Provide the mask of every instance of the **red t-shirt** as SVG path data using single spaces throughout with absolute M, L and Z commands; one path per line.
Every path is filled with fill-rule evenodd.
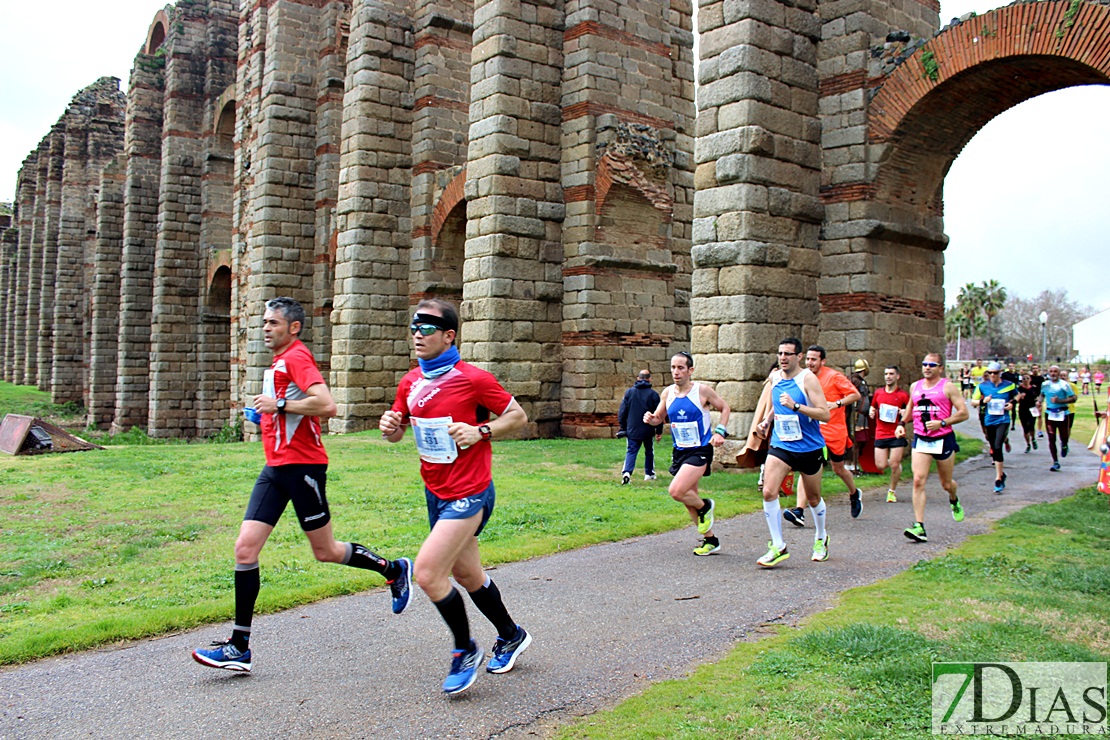
M 845 375 L 826 366 L 820 369 L 816 376 L 823 389 L 827 402 L 834 405 L 830 410 L 830 421 L 821 425 L 821 431 L 829 450 L 838 455 L 843 454 L 846 449 L 852 446 L 852 442 L 848 435 L 846 421 L 846 408 L 835 406 L 835 402 L 858 392 L 856 388 Z
M 444 375 L 431 379 L 424 378 L 419 367 L 411 369 L 402 379 L 392 410 L 402 413 L 404 422 L 411 422 L 421 458 L 421 474 L 426 486 L 434 495 L 443 500 L 455 500 L 481 493 L 491 484 L 492 446 L 484 440 L 461 450 L 447 434 L 447 426 L 454 421 L 477 425 L 487 422 L 491 412 L 501 416 L 514 399 L 490 373 L 461 361 Z
M 318 417 L 290 413 L 280 414 L 262 414 L 261 427 L 267 465 L 274 466 L 297 464 L 328 464 L 328 458 L 321 439 L 321 427 Z M 263 394 L 269 397 L 293 400 L 308 398 L 307 389 L 316 384 L 325 382 L 311 353 L 298 338 L 273 359 L 272 365 L 264 374 Z
M 909 403 L 909 395 L 905 390 L 898 388 L 893 392 L 888 392 L 884 387 L 873 392 L 871 407 L 876 410 L 876 439 L 895 439 L 895 431 L 900 420 L 904 409 Z M 884 421 L 883 416 L 889 417 L 891 412 L 889 408 L 884 409 L 884 406 L 896 409 L 894 413 L 894 421 Z

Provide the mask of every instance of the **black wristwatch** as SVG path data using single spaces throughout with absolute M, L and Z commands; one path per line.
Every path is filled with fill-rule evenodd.
M 280 398 L 276 400 L 277 414 L 286 414 L 286 404 L 287 400 L 284 398 Z
M 491 441 L 492 437 L 492 432 L 488 424 L 484 424 L 477 427 L 480 433 L 483 441 Z
M 947 426 L 947 422 L 945 419 L 941 419 L 943 420 L 940 420 L 940 426 L 945 429 L 948 425 Z

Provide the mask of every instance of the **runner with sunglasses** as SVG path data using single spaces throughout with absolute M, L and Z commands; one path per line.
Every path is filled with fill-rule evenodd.
M 382 415 L 379 428 L 384 438 L 394 444 L 403 438 L 406 421 L 412 426 L 419 456 L 431 531 L 421 547 L 415 562 L 415 580 L 435 605 L 454 637 L 451 667 L 441 689 L 450 696 L 463 692 L 475 682 L 485 653 L 472 638 L 464 600 L 450 581 L 450 576 L 468 592 L 473 603 L 496 628 L 498 633 L 486 671 L 490 673 L 508 673 L 533 638 L 509 616 L 498 588 L 482 568 L 477 538 L 492 515 L 496 499 L 492 475 L 492 440 L 507 438 L 527 424 L 527 413 L 491 374 L 462 361 L 455 345 L 459 318 L 453 305 L 437 298 L 418 303 L 410 328 L 418 364 L 402 378 L 393 407 Z
M 971 402 L 973 406 L 980 409 L 982 422 L 996 470 L 994 493 L 1002 493 L 1006 484 L 1006 475 L 1004 471 L 1004 448 L 1009 447 L 1008 438 L 1010 415 L 1015 405 L 1014 401 L 1018 394 L 1017 386 L 1012 381 L 1002 378 L 1002 365 L 998 362 L 990 362 L 983 380 L 975 390 Z
M 928 353 L 922 361 L 923 379 L 913 383 L 910 392 L 910 403 L 902 415 L 902 423 L 895 431 L 896 438 L 906 437 L 905 425 L 912 421 L 915 436 L 911 456 L 911 466 L 913 474 L 913 502 L 915 523 L 903 532 L 907 538 L 919 542 L 927 542 L 924 518 L 926 499 L 926 484 L 933 460 L 936 460 L 938 476 L 942 487 L 948 494 L 953 518 L 957 523 L 964 519 L 964 511 L 957 495 L 957 485 L 953 478 L 955 460 L 954 453 L 959 449 L 952 426 L 969 418 L 969 413 L 958 385 L 945 377 L 942 357 L 936 353 Z
M 681 352 L 671 357 L 671 372 L 674 383 L 662 392 L 659 405 L 654 412 L 644 412 L 643 421 L 650 426 L 659 426 L 669 416 L 674 447 L 670 472 L 674 477 L 668 490 L 671 497 L 685 506 L 702 539 L 700 544 L 692 551 L 699 556 L 712 555 L 720 550 L 719 539 L 713 534 L 714 514 L 714 500 L 700 497 L 698 485 L 701 479 L 710 475 L 715 447 L 721 446 L 728 435 L 727 426 L 730 413 L 730 407 L 713 388 L 692 381 L 694 362 L 689 352 Z M 709 410 L 719 411 L 719 423 L 713 427 Z
M 1059 435 L 1061 445 L 1059 456 L 1066 457 L 1068 453 L 1068 444 L 1070 435 L 1069 412 L 1069 405 L 1077 400 L 1074 387 L 1061 377 L 1061 372 L 1059 366 L 1053 365 L 1048 369 L 1048 377 L 1042 385 L 1040 394 L 1044 401 L 1044 415 L 1049 447 L 1053 462 L 1050 471 L 1056 472 L 1061 469 L 1057 449 L 1056 440 Z

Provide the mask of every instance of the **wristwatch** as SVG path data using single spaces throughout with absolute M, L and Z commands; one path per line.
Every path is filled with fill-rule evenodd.
M 838 399 L 836 402 L 836 405 L 838 408 L 842 406 L 842 399 Z
M 477 427 L 480 433 L 483 441 L 490 441 L 492 438 L 492 432 L 488 424 L 484 424 Z
M 943 420 L 940 420 L 940 426 L 945 429 L 948 425 L 947 426 L 947 422 L 945 419 L 941 419 Z
M 286 414 L 286 405 L 287 399 L 283 398 L 279 398 L 276 402 L 277 412 L 279 414 Z

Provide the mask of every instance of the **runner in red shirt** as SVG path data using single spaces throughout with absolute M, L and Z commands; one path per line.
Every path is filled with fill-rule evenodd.
M 862 510 L 861 491 L 856 487 L 854 477 L 845 464 L 852 442 L 847 428 L 846 409 L 861 398 L 860 393 L 844 374 L 826 366 L 826 349 L 819 345 L 812 345 L 806 351 L 805 362 L 807 369 L 816 376 L 823 390 L 831 416 L 829 422 L 821 424 L 821 431 L 826 443 L 827 456 L 832 468 L 845 484 L 850 494 L 850 513 L 853 518 L 858 517 Z M 804 526 L 804 508 L 807 498 L 800 484 L 797 493 L 796 508 L 783 509 L 783 518 L 798 527 Z
M 326 494 L 327 456 L 322 443 L 319 417 L 334 417 L 337 408 L 308 348 L 297 338 L 306 318 L 302 305 L 291 298 L 282 297 L 267 301 L 264 317 L 264 342 L 274 353 L 273 364 L 264 373 L 263 392 L 253 398 L 253 407 L 244 411 L 251 421 L 260 414 L 266 464 L 254 486 L 235 546 L 235 621 L 231 638 L 192 652 L 193 658 L 202 665 L 242 672 L 251 671 L 251 652 L 249 644 L 254 607 L 260 588 L 259 555 L 267 540 L 290 501 L 318 561 L 338 563 L 383 574 L 391 587 L 393 613 L 400 614 L 410 602 L 412 565 L 408 558 L 390 561 L 353 542 L 338 542 L 334 537 Z
M 459 318 L 452 303 L 431 298 L 418 304 L 410 328 L 419 365 L 402 378 L 393 407 L 382 416 L 379 427 L 384 438 L 393 443 L 401 441 L 406 423 L 411 424 L 420 459 L 431 531 L 416 558 L 416 581 L 434 603 L 454 636 L 451 668 L 443 684 L 443 692 L 456 696 L 475 682 L 484 654 L 471 636 L 464 600 L 448 580 L 450 576 L 469 593 L 474 604 L 499 631 L 485 671 L 500 674 L 511 670 L 520 654 L 531 644 L 532 637 L 510 617 L 498 589 L 482 568 L 477 538 L 494 510 L 495 492 L 491 474 L 492 440 L 509 436 L 527 424 L 527 414 L 491 374 L 462 361 L 455 345 Z
M 897 502 L 896 489 L 901 477 L 903 455 L 908 443 L 904 437 L 899 438 L 896 434 L 897 428 L 902 425 L 901 419 L 910 399 L 908 393 L 899 387 L 900 373 L 898 366 L 892 365 L 884 369 L 884 388 L 876 390 L 873 395 L 869 412 L 870 418 L 876 420 L 874 451 L 875 464 L 880 472 L 890 467 L 891 472 L 890 485 L 886 500 L 888 504 Z

